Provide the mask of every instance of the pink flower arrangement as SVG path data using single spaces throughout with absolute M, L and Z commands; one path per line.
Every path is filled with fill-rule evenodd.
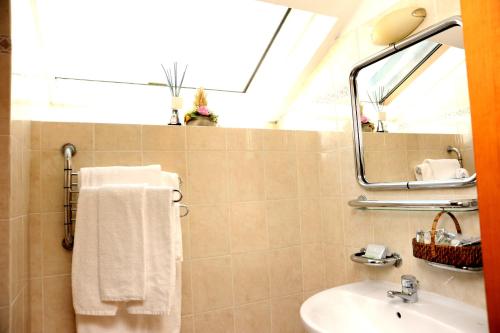
M 207 106 L 199 106 L 197 112 L 201 115 L 205 116 L 209 116 L 210 114 L 209 110 L 208 110 Z
M 368 123 L 369 122 L 368 117 L 367 117 L 364 115 L 362 115 L 361 118 L 361 123 L 364 124 Z

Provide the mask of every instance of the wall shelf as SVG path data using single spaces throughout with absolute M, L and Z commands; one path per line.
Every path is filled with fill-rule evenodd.
M 442 210 L 458 212 L 465 211 L 478 211 L 478 203 L 477 199 L 438 200 L 370 200 L 361 194 L 357 199 L 348 201 L 348 205 L 359 209 L 384 210 L 399 210 L 422 211 L 440 211 Z

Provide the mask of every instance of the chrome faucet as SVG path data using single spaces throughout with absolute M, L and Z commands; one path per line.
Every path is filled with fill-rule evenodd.
M 387 296 L 391 298 L 398 297 L 402 299 L 406 303 L 416 303 L 418 300 L 417 290 L 418 286 L 418 282 L 415 276 L 411 275 L 402 275 L 401 278 L 402 292 L 396 291 L 387 291 Z

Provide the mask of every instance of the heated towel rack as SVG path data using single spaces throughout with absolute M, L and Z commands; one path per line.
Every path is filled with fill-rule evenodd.
M 478 210 L 478 203 L 477 199 L 438 200 L 370 200 L 361 194 L 357 199 L 348 201 L 349 206 L 362 209 L 398 210 L 435 210 L 458 211 L 474 211 Z
M 78 172 L 73 172 L 72 158 L 77 152 L 75 145 L 69 143 L 62 145 L 62 152 L 64 156 L 64 231 L 65 235 L 62 241 L 62 246 L 67 250 L 72 250 L 74 243 L 74 224 L 76 220 L 77 203 L 79 190 L 78 189 Z M 179 206 L 185 210 L 181 214 L 181 218 L 189 214 L 189 207 L 181 203 Z M 181 190 L 172 190 L 177 193 L 178 197 L 173 201 L 177 203 L 181 201 L 183 197 Z M 182 180 L 179 176 L 179 184 L 182 185 Z

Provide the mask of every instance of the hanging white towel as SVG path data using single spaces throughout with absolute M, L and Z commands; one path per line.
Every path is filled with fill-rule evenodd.
M 99 188 L 98 219 L 98 264 L 100 295 L 102 301 L 122 301 L 145 300 L 145 281 L 146 269 L 144 249 L 145 245 L 144 229 L 146 208 L 151 208 L 153 213 L 157 212 L 163 207 L 145 207 L 145 185 L 104 185 Z
M 72 263 L 72 282 L 73 304 L 76 313 L 81 315 L 104 316 L 111 316 L 115 314 L 118 308 L 117 303 L 110 303 L 102 302 L 100 298 L 98 272 L 98 227 L 97 223 L 98 205 L 98 187 L 81 187 L 79 195 L 77 213 L 77 221 L 75 227 L 75 236 Z
M 134 314 L 165 315 L 169 313 L 174 299 L 175 283 L 175 264 L 176 260 L 175 253 L 175 228 L 172 222 L 173 213 L 172 194 L 174 188 L 166 186 L 147 186 L 145 192 L 145 225 L 144 223 L 145 233 L 146 267 L 147 274 L 146 283 L 146 294 L 143 301 L 127 303 L 127 312 Z
M 119 166 L 103 167 L 81 168 L 79 183 L 80 187 L 89 186 L 100 186 L 106 184 L 142 184 L 159 185 L 161 180 L 161 169 L 160 165 L 151 165 L 147 166 Z
M 102 316 L 76 315 L 76 325 L 78 333 L 170 333 L 179 333 L 181 328 L 181 263 L 177 261 L 176 268 L 176 277 L 174 302 L 169 315 L 158 316 L 144 315 L 131 315 L 122 307 L 115 316 Z

